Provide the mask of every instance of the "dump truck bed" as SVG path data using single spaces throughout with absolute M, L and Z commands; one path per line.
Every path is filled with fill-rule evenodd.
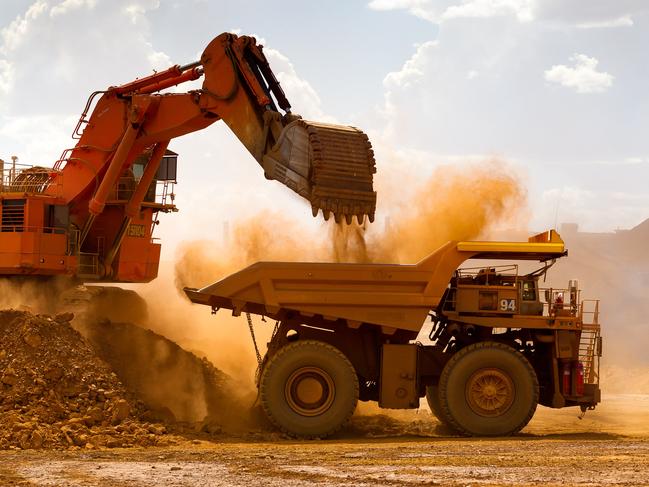
M 546 261 L 566 255 L 563 241 L 555 231 L 548 231 L 530 238 L 527 242 L 473 242 L 449 241 L 416 265 L 259 262 L 202 289 L 185 288 L 185 292 L 192 302 L 210 306 L 214 309 L 231 309 L 235 315 L 245 312 L 263 315 L 278 319 L 299 314 L 309 317 L 320 315 L 327 320 L 346 320 L 349 327 L 357 327 L 364 323 L 379 325 L 386 328 L 419 331 L 431 310 L 437 307 L 445 292 L 455 270 L 467 259 L 522 260 Z

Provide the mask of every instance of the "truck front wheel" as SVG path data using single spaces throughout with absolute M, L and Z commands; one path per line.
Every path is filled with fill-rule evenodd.
M 463 348 L 450 359 L 442 372 L 439 384 L 439 406 L 442 414 L 454 429 L 465 435 L 476 436 L 503 436 L 516 433 L 526 426 L 535 412 L 539 396 L 539 387 L 536 375 L 531 365 L 522 354 L 505 344 L 493 342 L 481 342 Z
M 339 430 L 349 419 L 356 408 L 359 392 L 359 386 L 356 372 L 346 356 L 336 348 L 325 343 L 313 340 L 298 340 L 283 347 L 273 355 L 264 368 L 259 385 L 261 404 L 270 421 L 283 431 L 294 436 L 309 438 L 329 436 Z

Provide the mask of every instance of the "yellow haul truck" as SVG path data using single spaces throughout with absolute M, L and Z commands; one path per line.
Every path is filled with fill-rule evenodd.
M 463 435 L 496 436 L 517 433 L 530 421 L 538 404 L 555 408 L 578 406 L 585 412 L 600 402 L 599 373 L 601 350 L 598 301 L 581 300 L 577 282 L 572 280 L 566 289 L 541 289 L 539 280 L 556 260 L 568 254 L 558 233 L 551 231 L 531 237 L 528 242 L 449 242 L 415 265 L 304 263 L 259 262 L 203 289 L 184 289 L 191 301 L 210 306 L 215 313 L 219 308 L 231 309 L 234 315 L 247 314 L 251 330 L 250 313 L 278 320 L 257 376 L 260 403 L 270 420 L 283 431 L 298 437 L 324 437 L 338 431 L 353 414 L 358 400 L 377 401 L 383 408 L 418 408 L 424 395 L 437 419 Z M 468 260 L 509 261 L 507 265 L 457 269 Z M 512 261 L 540 261 L 540 269 L 521 276 Z M 416 340 L 429 318 L 432 322 L 429 345 Z

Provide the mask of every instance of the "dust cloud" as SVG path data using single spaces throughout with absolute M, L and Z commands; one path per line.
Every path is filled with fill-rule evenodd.
M 527 233 L 528 210 L 526 190 L 515 169 L 505 162 L 494 159 L 480 162 L 438 166 L 429 177 L 419 179 L 408 175 L 403 179 L 384 175 L 377 183 L 380 206 L 375 224 L 336 225 L 331 221 L 322 224 L 319 233 L 301 229 L 300 223 L 266 210 L 235 224 L 232 238 L 227 245 L 203 241 L 186 243 L 179 249 L 174 271 L 177 287 L 202 287 L 260 260 L 415 263 L 449 240 L 494 239 L 523 238 Z M 614 234 L 589 234 L 561 232 L 570 250 L 570 258 L 560 260 L 551 272 L 547 286 L 565 287 L 569 279 L 579 278 L 583 289 L 582 298 L 602 298 L 601 315 L 605 343 L 602 373 L 602 387 L 605 393 L 649 393 L 646 370 L 649 366 L 646 351 L 649 346 L 648 324 L 649 260 L 639 244 L 649 239 L 649 223 L 642 228 Z M 231 318 L 222 312 L 215 318 L 204 316 L 193 324 L 206 341 L 219 328 L 220 338 L 210 353 L 216 364 L 228 371 L 236 369 L 240 378 L 251 377 L 256 366 L 244 320 Z M 263 343 L 272 327 L 262 323 L 259 329 Z M 220 348 L 237 350 L 223 363 L 224 352 L 216 352 Z M 177 307 L 184 313 L 191 307 L 181 302 Z M 175 338 L 179 333 L 177 327 L 167 331 Z M 198 324 L 205 320 L 205 327 Z
M 174 267 L 176 287 L 180 290 L 187 286 L 197 287 L 207 284 L 260 260 L 292 261 L 297 260 L 324 260 L 326 252 L 323 241 L 314 240 L 312 236 L 301 234 L 299 222 L 292 221 L 279 213 L 266 210 L 237 224 L 233 230 L 232 238 L 225 244 L 207 240 L 190 241 L 182 243 L 178 250 Z
M 487 236 L 490 230 L 506 225 L 521 225 L 527 214 L 526 191 L 512 169 L 506 162 L 496 159 L 476 163 L 438 166 L 426 180 L 409 191 L 402 187 L 399 200 L 381 194 L 379 198 L 379 212 L 385 214 L 387 224 L 381 228 L 379 224 L 337 224 L 332 221 L 323 223 L 322 231 L 316 234 L 301 229 L 301 225 L 276 212 L 266 210 L 235 224 L 232 240 L 226 245 L 205 240 L 186 242 L 179 247 L 175 264 L 175 282 L 179 289 L 188 286 L 198 287 L 208 284 L 257 261 L 266 260 L 282 261 L 415 263 L 449 240 L 473 239 Z
M 57 312 L 59 304 L 59 296 L 68 289 L 72 286 L 63 278 L 56 278 L 35 280 L 31 280 L 19 277 L 0 279 L 0 309 L 17 309 L 39 313 L 53 313 Z
M 176 291 L 169 288 L 168 267 L 162 268 L 160 278 L 139 291 L 148 302 L 151 316 L 147 327 L 208 358 L 220 368 L 235 377 L 243 388 L 251 386 L 256 364 L 249 333 L 244 318 L 234 318 L 222 310 L 213 318 L 206 307 L 192 305 L 184 298 L 183 287 L 204 287 L 257 261 L 374 262 L 415 263 L 449 240 L 471 239 L 486 236 L 492 229 L 512 224 L 526 215 L 526 191 L 507 162 L 494 159 L 476 163 L 441 166 L 421 182 L 402 188 L 397 198 L 379 194 L 380 212 L 388 216 L 389 225 L 363 223 L 350 225 L 323 222 L 318 232 L 307 231 L 300 223 L 278 213 L 265 210 L 250 218 L 235 223 L 230 240 L 218 243 L 217 239 L 186 242 L 179 247 L 173 269 Z M 262 355 L 274 323 L 262 323 L 255 317 Z
M 489 231 L 506 226 L 516 225 L 526 228 L 527 204 L 527 193 L 515 172 L 507 163 L 496 158 L 478 163 L 438 166 L 430 177 L 413 192 L 406 200 L 390 211 L 389 224 L 380 232 L 369 231 L 366 238 L 369 260 L 376 262 L 414 263 L 422 259 L 440 246 L 451 240 L 468 240 L 488 237 Z

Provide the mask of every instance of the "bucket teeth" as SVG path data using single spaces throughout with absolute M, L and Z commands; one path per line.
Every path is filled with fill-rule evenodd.
M 375 162 L 371 144 L 366 134 L 356 128 L 301 121 L 309 136 L 311 160 L 311 193 L 312 203 L 319 202 L 321 207 L 331 210 L 337 217 L 335 221 L 340 222 L 344 218 L 347 224 L 351 224 L 354 215 L 374 214 L 376 203 L 376 194 L 373 189 L 373 175 L 376 171 Z
M 286 126 L 272 152 L 274 160 L 278 162 L 271 171 L 272 178 L 280 181 L 310 201 L 314 218 L 321 209 L 325 220 L 333 213 L 337 222 L 344 220 L 350 225 L 354 215 L 364 220 L 364 215 L 373 215 L 376 205 L 376 194 L 373 188 L 373 175 L 376 171 L 373 149 L 366 134 L 354 127 L 326 124 L 298 119 Z

